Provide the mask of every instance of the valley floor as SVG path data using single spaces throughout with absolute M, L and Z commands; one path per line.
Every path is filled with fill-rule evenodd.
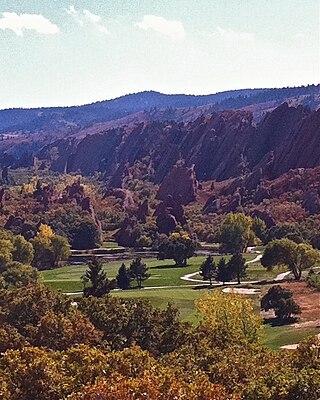
M 144 288 L 140 289 L 120 290 L 113 291 L 112 295 L 127 298 L 148 298 L 155 307 L 164 308 L 169 302 L 174 304 L 179 310 L 182 320 L 195 324 L 199 324 L 199 319 L 194 302 L 202 296 L 205 291 L 210 290 L 198 274 L 199 268 L 205 257 L 199 257 L 190 258 L 187 267 L 177 268 L 171 260 L 160 261 L 156 259 L 148 258 L 143 260 L 149 268 L 150 278 L 144 282 Z M 265 344 L 272 349 L 278 349 L 282 346 L 298 343 L 306 337 L 319 333 L 319 314 L 317 304 L 319 304 L 319 292 L 309 288 L 304 282 L 294 283 L 284 282 L 283 285 L 293 291 L 294 296 L 302 308 L 301 323 L 281 326 L 273 326 L 271 320 L 265 323 Z M 42 271 L 43 282 L 51 288 L 77 297 L 82 290 L 81 276 L 86 272 L 86 264 L 67 266 L 59 269 Z M 246 282 L 241 287 L 258 289 L 255 293 L 250 295 L 256 312 L 260 314 L 260 300 L 270 287 L 270 284 L 262 284 L 262 281 L 269 281 L 283 276 L 283 270 L 268 271 L 262 267 L 256 254 L 249 253 L 244 255 L 248 262 Z M 104 268 L 109 278 L 115 278 L 122 261 L 117 260 L 105 263 Z M 192 280 L 182 280 L 186 276 L 193 276 Z M 128 267 L 131 260 L 123 260 Z M 251 284 L 255 281 L 260 281 L 260 284 Z

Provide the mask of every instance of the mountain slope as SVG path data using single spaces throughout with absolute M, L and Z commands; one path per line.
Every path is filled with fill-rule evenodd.
M 200 117 L 196 120 L 186 123 L 153 121 L 129 127 L 121 127 L 86 136 L 82 140 L 68 139 L 59 140 L 43 148 L 36 156 L 41 159 L 49 160 L 52 169 L 62 171 L 66 169 L 70 172 L 79 171 L 85 174 L 92 174 L 96 171 L 103 172 L 105 179 L 117 176 L 118 182 L 113 178 L 113 184 L 120 185 L 121 175 L 126 173 L 128 166 L 132 166 L 137 161 L 146 157 L 150 158 L 154 172 L 153 180 L 157 183 L 161 182 L 176 162 L 182 157 L 190 167 L 194 163 L 197 178 L 201 180 L 215 179 L 220 180 L 241 176 L 252 171 L 259 180 L 262 176 L 273 178 L 292 168 L 320 166 L 319 142 L 320 138 L 320 110 L 314 111 L 304 107 L 290 107 L 285 103 L 270 113 L 257 125 L 253 122 L 253 112 L 242 110 L 232 110 L 222 111 Z M 52 159 L 52 149 L 54 149 L 56 158 Z
M 242 108 L 251 105 L 271 101 L 275 101 L 279 104 L 290 97 L 303 96 L 305 105 L 318 105 L 319 88 L 320 86 L 311 85 L 306 87 L 271 89 L 249 89 L 229 91 L 208 95 L 197 96 L 191 95 L 168 95 L 151 91 L 123 96 L 116 99 L 99 102 L 87 105 L 61 108 L 57 107 L 49 108 L 0 110 L 0 133 L 13 132 L 36 132 L 43 131 L 52 133 L 60 130 L 64 132 L 96 123 L 114 120 L 142 111 L 149 111 L 155 109 L 166 109 L 170 110 L 178 108 L 200 107 L 206 105 L 213 105 L 215 110 Z

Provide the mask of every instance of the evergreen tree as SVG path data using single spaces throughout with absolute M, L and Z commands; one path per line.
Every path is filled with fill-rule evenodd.
M 94 257 L 91 261 L 88 262 L 88 268 L 85 274 L 82 279 L 84 286 L 83 293 L 85 297 L 93 296 L 97 297 L 101 297 L 104 295 L 109 293 L 111 289 L 115 288 L 115 280 L 109 281 L 106 274 L 103 270 L 101 261 Z
M 246 276 L 246 262 L 242 255 L 239 253 L 237 253 L 233 255 L 228 263 L 228 268 L 230 271 L 232 279 L 233 278 L 237 277 L 238 284 L 242 283 L 241 282 L 240 279 Z
M 200 274 L 203 278 L 205 280 L 209 280 L 210 282 L 210 287 L 212 284 L 212 280 L 214 279 L 216 272 L 216 266 L 214 262 L 213 258 L 210 254 L 202 264 L 201 263 L 200 270 Z
M 130 273 L 130 272 L 126 267 L 124 263 L 123 262 L 118 271 L 118 273 L 116 279 L 118 288 L 125 290 L 126 289 L 130 288 L 130 284 L 132 279 Z
M 217 281 L 225 283 L 226 282 L 231 280 L 231 275 L 230 270 L 228 267 L 228 265 L 223 257 L 219 260 L 219 261 L 217 265 L 217 275 L 216 277 Z
M 140 289 L 142 285 L 142 281 L 146 280 L 146 279 L 151 275 L 147 273 L 148 268 L 147 268 L 146 264 L 141 261 L 141 258 L 137 258 L 131 262 L 129 271 L 130 271 L 131 278 L 136 280 L 137 284 L 137 285 Z

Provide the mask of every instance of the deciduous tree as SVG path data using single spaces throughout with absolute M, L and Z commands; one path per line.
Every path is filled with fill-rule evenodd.
M 278 240 L 274 240 L 267 245 L 261 260 L 261 264 L 265 267 L 270 270 L 275 266 L 280 265 L 286 266 L 293 274 L 296 280 L 300 280 L 302 271 L 314 267 L 320 260 L 320 254 L 318 250 L 313 249 L 310 245 L 302 243 L 298 244 L 288 239 L 280 239 Z
M 163 237 L 159 245 L 158 252 L 159 250 L 158 258 L 162 260 L 165 259 L 173 259 L 177 266 L 187 266 L 187 259 L 193 256 L 196 249 L 197 244 L 195 240 L 191 238 L 187 232 L 183 231 L 174 232 L 168 237 Z
M 249 245 L 254 243 L 255 235 L 253 229 L 253 220 L 250 216 L 246 216 L 240 212 L 235 214 L 231 213 L 226 215 L 226 217 L 221 227 L 220 234 L 220 241 L 222 244 L 224 251 L 230 253 L 244 253 Z
M 281 287 L 280 285 L 276 285 L 271 287 L 268 291 L 263 297 L 261 301 L 261 308 L 267 311 L 271 309 L 275 310 L 275 315 L 282 320 L 290 320 L 293 316 L 301 313 L 301 310 L 299 306 L 294 300 L 292 291 Z

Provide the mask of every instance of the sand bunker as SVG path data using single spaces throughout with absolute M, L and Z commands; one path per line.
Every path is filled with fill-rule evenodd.
M 238 288 L 224 288 L 222 291 L 225 293 L 233 293 L 247 295 L 252 295 L 257 293 L 260 292 L 260 289 L 256 289 Z

